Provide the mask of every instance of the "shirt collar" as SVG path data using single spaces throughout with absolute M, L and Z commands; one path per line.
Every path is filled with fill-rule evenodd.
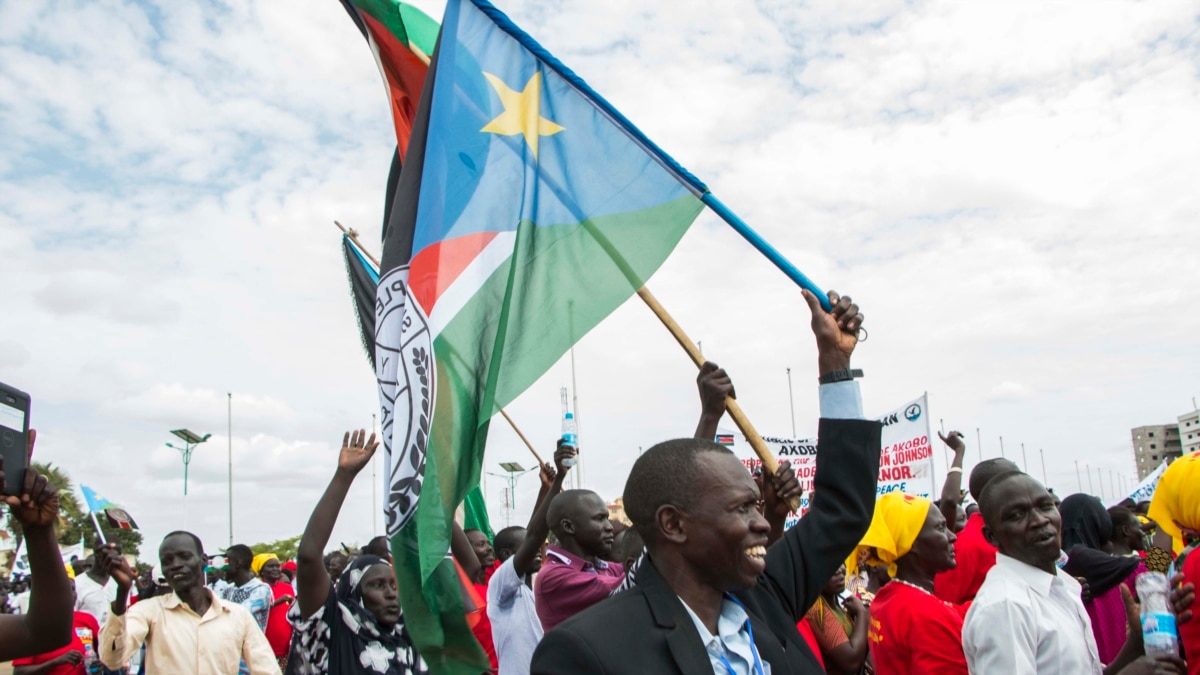
M 163 598 L 162 605 L 165 610 L 170 610 L 189 611 L 195 614 L 194 610 L 183 602 L 176 593 L 172 592 Z M 218 611 L 224 612 L 229 611 L 211 590 L 205 587 L 205 592 L 210 596 L 210 608 L 207 613 Z
M 724 642 L 743 631 L 745 625 L 749 618 L 742 606 L 733 600 L 726 594 L 723 598 L 717 628 L 717 635 L 711 634 L 700 618 L 683 599 L 679 598 L 694 623 L 703 643 L 707 646 L 719 638 Z
M 996 566 L 1011 576 L 1037 592 L 1044 597 L 1049 597 L 1052 586 L 1056 581 L 1062 583 L 1056 570 L 1056 574 L 1050 574 L 1038 568 L 1001 553 L 997 553 Z
M 554 546 L 547 546 L 547 562 L 556 561 L 561 564 L 565 564 L 578 571 L 586 572 L 595 569 L 599 569 L 604 570 L 608 569 L 608 563 L 601 559 L 597 559 L 595 565 L 579 557 L 564 549 Z

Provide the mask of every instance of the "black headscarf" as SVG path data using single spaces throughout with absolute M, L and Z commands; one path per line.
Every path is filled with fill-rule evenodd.
M 364 606 L 360 582 L 368 570 L 375 565 L 390 565 L 385 559 L 371 555 L 360 555 L 343 573 L 329 594 L 317 625 L 297 636 L 293 643 L 292 659 L 296 661 L 296 667 L 289 661 L 288 673 L 367 673 L 393 675 L 423 675 L 429 671 L 413 646 L 402 617 L 397 624 L 387 629 L 381 627 L 373 613 Z M 300 612 L 296 609 L 288 614 L 295 624 Z
M 1091 594 L 1095 597 L 1107 592 L 1128 578 L 1141 562 L 1138 558 L 1113 556 L 1102 549 L 1111 538 L 1113 527 L 1111 517 L 1099 500 L 1091 495 L 1075 494 L 1066 498 L 1060 506 L 1062 525 L 1062 545 L 1069 558 L 1063 569 L 1069 574 L 1086 578 Z

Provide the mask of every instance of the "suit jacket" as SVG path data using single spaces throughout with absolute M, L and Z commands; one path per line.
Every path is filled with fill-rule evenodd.
M 822 419 L 820 423 L 814 503 L 806 516 L 767 551 L 766 569 L 755 585 L 734 595 L 743 603 L 751 623 L 757 649 L 763 661 L 770 664 L 771 675 L 824 672 L 796 627 L 825 584 L 858 544 L 871 523 L 876 493 L 882 425 L 875 421 Z M 705 647 L 683 603 L 650 561 L 640 566 L 636 587 L 587 609 L 546 634 L 533 656 L 531 675 L 617 674 L 667 674 L 692 675 L 714 672 Z

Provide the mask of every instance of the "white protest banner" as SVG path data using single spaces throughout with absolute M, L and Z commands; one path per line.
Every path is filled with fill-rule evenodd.
M 1167 461 L 1164 460 L 1157 468 L 1144 479 L 1141 482 L 1127 497 L 1136 503 L 1150 500 L 1160 480 L 1168 465 Z M 1107 506 L 1112 507 L 1117 505 L 1126 498 L 1117 498 L 1109 502 Z
M 937 498 L 934 474 L 933 459 L 926 394 L 879 418 L 883 425 L 877 494 L 899 491 L 932 499 Z M 813 482 L 816 470 L 817 438 L 798 439 L 764 436 L 763 440 L 780 461 L 786 460 L 791 463 L 802 488 L 801 511 L 788 518 L 785 527 L 791 527 L 808 508 L 809 493 L 813 490 Z M 717 441 L 730 447 L 753 473 L 762 464 L 743 437 L 725 430 L 719 430 Z

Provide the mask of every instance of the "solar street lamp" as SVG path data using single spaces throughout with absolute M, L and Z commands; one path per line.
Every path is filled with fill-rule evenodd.
M 202 437 L 195 433 L 187 429 L 177 429 L 170 432 L 177 437 L 183 442 L 183 446 L 176 445 L 170 442 L 166 443 L 166 445 L 181 452 L 184 466 L 184 529 L 187 529 L 187 489 L 188 469 L 194 449 L 200 444 L 208 440 L 212 434 L 206 434 Z
M 507 507 L 505 513 L 505 519 L 506 527 L 511 526 L 511 517 L 515 509 L 515 484 L 520 477 L 537 469 L 532 469 L 526 470 L 519 463 L 513 462 L 503 462 L 499 464 L 506 473 L 502 474 L 487 472 L 491 475 L 503 478 L 509 483 L 509 496 L 507 500 Z

